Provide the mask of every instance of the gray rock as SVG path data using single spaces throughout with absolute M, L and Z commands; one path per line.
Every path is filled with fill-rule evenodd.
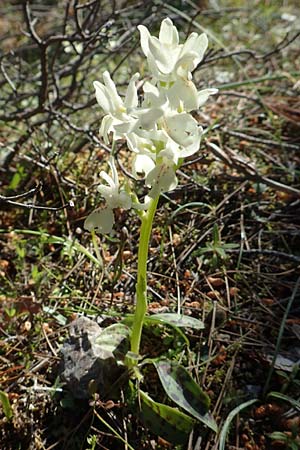
M 62 357 L 61 372 L 60 377 L 75 398 L 82 399 L 87 399 L 91 397 L 92 393 L 98 392 L 101 400 L 105 399 L 114 383 L 120 376 L 125 369 L 120 367 L 113 353 L 107 347 L 97 344 L 96 340 L 100 336 L 102 330 L 96 322 L 85 317 L 81 316 L 70 324 L 69 333 L 69 338 L 67 338 L 61 350 Z

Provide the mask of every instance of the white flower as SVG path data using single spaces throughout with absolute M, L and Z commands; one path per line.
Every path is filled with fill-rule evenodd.
M 107 185 L 102 184 L 98 186 L 98 190 L 102 195 L 106 201 L 106 207 L 102 209 L 100 208 L 93 211 L 86 219 L 84 223 L 84 228 L 90 231 L 93 229 L 103 234 L 107 234 L 111 232 L 115 222 L 113 209 L 118 208 L 130 209 L 132 205 L 131 197 L 128 193 L 120 189 L 118 174 L 112 157 L 109 162 L 112 172 L 112 176 L 110 176 L 105 172 L 101 170 L 100 175 L 107 183 Z
M 135 83 L 139 77 L 138 73 L 133 75 L 128 86 L 124 102 L 118 93 L 115 85 L 108 72 L 106 70 L 103 74 L 104 85 L 98 81 L 94 81 L 94 85 L 96 93 L 96 98 L 98 103 L 102 108 L 106 114 L 102 121 L 99 133 L 103 136 L 106 143 L 109 142 L 108 137 L 109 133 L 113 132 L 113 138 L 116 140 L 122 138 L 122 132 L 117 132 L 116 126 L 119 125 L 130 124 L 137 121 L 130 114 L 133 109 L 137 107 L 138 103 L 138 97 Z
M 116 140 L 126 137 L 126 135 L 140 129 L 152 129 L 156 127 L 156 122 L 163 114 L 163 102 L 159 103 L 155 106 L 147 107 L 138 107 L 138 98 L 137 89 L 135 83 L 139 77 L 139 73 L 133 75 L 128 86 L 124 102 L 119 95 L 115 85 L 107 70 L 103 75 L 104 84 L 97 81 L 93 83 L 96 91 L 96 98 L 98 103 L 102 108 L 106 114 L 102 121 L 99 133 L 104 137 L 104 141 L 109 144 L 109 134 L 113 132 L 113 139 Z
M 179 77 L 174 83 L 167 91 L 167 95 L 171 109 L 175 109 L 179 112 L 183 111 L 188 112 L 198 109 L 205 104 L 209 96 L 217 93 L 219 89 L 205 89 L 198 92 L 196 87 L 192 81 L 181 77 Z
M 149 139 L 145 138 L 134 133 L 131 133 L 126 136 L 128 148 L 134 153 L 135 153 L 132 164 L 132 175 L 137 179 L 141 176 L 145 176 L 153 169 L 155 165 L 156 155 L 156 147 L 153 142 Z
M 163 112 L 168 104 L 168 100 L 166 94 L 166 90 L 164 89 L 158 89 L 158 87 L 148 81 L 146 81 L 143 86 L 144 96 L 144 100 L 142 106 L 146 108 L 158 108 L 162 109 Z
M 142 25 L 137 26 L 140 32 L 142 50 L 147 58 L 150 70 L 155 78 L 159 80 L 168 82 L 175 81 L 178 76 L 186 78 L 191 78 L 191 71 L 195 69 L 202 59 L 207 47 L 208 41 L 205 34 L 198 35 L 197 33 L 192 33 L 188 38 L 184 44 L 179 44 L 179 38 L 177 30 L 169 17 L 162 21 L 158 38 L 151 36 L 147 28 Z
M 119 180 L 118 175 L 113 158 L 111 158 L 109 162 L 112 172 L 112 177 L 107 174 L 106 172 L 102 171 L 100 172 L 100 176 L 106 181 L 108 185 L 102 184 L 98 186 L 98 190 L 102 195 L 106 201 L 109 208 L 113 209 L 118 208 L 131 209 L 131 199 L 129 194 L 123 190 L 120 190 Z
M 98 81 L 93 82 L 95 88 L 97 101 L 102 108 L 106 114 L 110 114 L 118 118 L 123 119 L 124 117 L 124 113 L 137 106 L 138 102 L 138 98 L 135 83 L 139 77 L 139 74 L 137 73 L 133 75 L 128 86 L 124 102 L 121 98 L 118 93 L 115 85 L 108 71 L 103 72 L 103 77 L 104 85 Z
M 191 115 L 185 112 L 179 113 L 173 113 L 171 112 L 164 117 L 163 128 L 170 137 L 173 140 L 183 148 L 182 153 L 182 157 L 190 156 L 199 150 L 200 142 L 203 131 L 202 127 L 198 123 Z

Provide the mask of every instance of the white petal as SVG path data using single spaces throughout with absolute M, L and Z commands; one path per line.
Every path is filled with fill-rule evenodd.
M 109 141 L 108 136 L 111 130 L 111 128 L 113 121 L 112 117 L 108 115 L 106 115 L 102 120 L 101 125 L 99 131 L 100 136 L 102 136 L 103 137 L 106 144 L 109 144 Z
M 133 174 L 136 179 L 140 176 L 147 176 L 149 172 L 154 169 L 155 165 L 154 161 L 148 156 L 147 155 L 137 154 L 134 159 L 133 164 Z
M 136 84 L 135 84 L 139 77 L 139 73 L 137 73 L 132 76 L 128 86 L 126 94 L 124 103 L 126 107 L 126 108 L 130 109 L 138 106 L 138 96 L 137 91 Z
M 199 61 L 196 63 L 199 64 L 200 62 L 203 58 L 205 52 L 206 52 L 208 45 L 208 39 L 206 34 L 204 33 L 203 33 L 197 38 L 196 45 L 196 50 L 198 54 Z
M 118 112 L 123 109 L 125 109 L 121 98 L 118 94 L 116 87 L 113 81 L 110 76 L 109 72 L 105 71 L 103 74 L 103 78 L 112 106 L 113 111 L 110 112 Z
M 173 140 L 184 147 L 190 147 L 192 152 L 197 151 L 199 147 L 202 130 L 198 123 L 190 114 L 186 113 L 181 113 L 179 114 L 175 114 L 166 118 L 165 121 L 167 129 L 166 130 L 167 132 Z
M 111 105 L 108 97 L 106 88 L 103 84 L 98 81 L 96 81 L 93 83 L 95 90 L 96 99 L 98 103 L 107 115 L 110 111 Z
M 192 33 L 188 38 L 184 45 L 178 58 L 175 66 L 175 70 L 179 75 L 190 79 L 191 75 L 190 72 L 194 70 L 201 61 L 207 48 L 208 42 L 207 36 L 204 33 L 199 36 L 197 33 Z
M 155 37 L 151 36 L 149 39 L 149 49 L 155 60 L 157 66 L 160 71 L 164 74 L 169 74 L 173 69 L 175 61 L 176 61 L 174 51 L 171 51 L 167 48 L 163 46 L 159 40 Z
M 183 102 L 184 110 L 188 112 L 194 110 L 198 109 L 198 92 L 193 82 L 189 80 L 183 78 L 179 78 L 168 91 L 168 97 L 170 104 L 173 109 L 178 109 L 180 106 L 180 102 Z
M 193 52 L 189 52 L 184 55 L 177 60 L 174 70 L 178 75 L 179 76 L 190 79 L 191 78 L 190 73 L 197 65 L 198 57 L 197 53 Z
M 158 88 L 151 83 L 147 81 L 143 86 L 144 96 L 143 106 L 148 107 L 157 107 L 162 106 L 163 103 L 165 103 L 166 99 L 162 92 L 160 92 Z
M 150 34 L 147 28 L 143 25 L 140 25 L 137 27 L 140 33 L 140 37 L 141 45 L 142 50 L 145 56 L 148 57 L 149 51 L 149 46 L 148 42 L 150 37 Z
M 181 156 L 181 153 L 178 144 L 177 144 L 173 141 L 170 139 L 166 148 L 159 153 L 159 156 L 161 156 L 164 158 L 166 158 L 176 166 L 178 164 L 178 160 Z
M 118 189 L 119 185 L 119 180 L 118 173 L 116 168 L 115 161 L 113 156 L 111 156 L 109 161 L 109 165 L 111 169 L 112 173 L 112 184 L 108 183 L 112 186 L 113 186 Z
M 152 135 L 152 129 L 150 132 L 146 132 L 151 135 L 150 136 L 146 135 L 145 137 L 139 135 L 135 133 L 131 133 L 126 136 L 127 144 L 129 149 L 132 151 L 136 153 L 137 153 L 146 155 L 152 158 L 153 152 L 155 156 L 155 150 L 156 150 L 151 139 Z M 143 133 L 144 135 L 144 130 Z
M 184 55 L 192 52 L 197 54 L 197 65 L 201 61 L 207 48 L 208 44 L 208 39 L 205 33 L 202 33 L 200 36 L 196 33 L 191 33 L 186 41 L 183 46 L 180 57 L 184 56 Z
M 109 188 L 115 189 L 116 187 L 115 180 L 113 180 L 113 178 L 108 175 L 105 171 L 101 171 L 100 173 L 100 177 L 104 179 L 108 184 L 111 187 Z M 98 188 L 98 191 L 101 186 L 101 184 Z
M 178 44 L 179 40 L 178 32 L 171 19 L 167 18 L 162 21 L 159 34 L 159 38 L 160 42 L 166 45 L 175 46 Z
M 86 219 L 84 223 L 84 228 L 89 231 L 94 230 L 99 232 L 103 234 L 107 234 L 111 232 L 113 228 L 114 222 L 114 216 L 113 211 L 109 208 L 105 208 L 103 209 L 97 209 L 90 214 Z
M 135 111 L 134 115 L 138 118 L 138 122 L 136 126 L 140 129 L 151 129 L 155 128 L 155 124 L 158 119 L 163 116 L 164 112 L 162 108 L 146 108 L 142 109 L 138 110 L 140 111 Z
M 160 93 L 158 88 L 153 84 L 148 81 L 146 81 L 143 86 L 143 90 L 145 94 L 152 93 L 154 96 L 159 97 L 159 93 Z
M 115 130 L 118 136 L 120 136 L 125 137 L 122 135 L 126 135 L 129 133 L 133 132 L 136 127 L 138 123 L 138 119 L 133 119 L 132 117 L 132 120 L 120 122 L 114 126 L 114 130 Z
M 154 56 L 152 55 L 150 51 L 149 52 L 147 59 L 149 70 L 155 80 L 167 81 L 169 79 L 170 75 L 162 75 L 157 66 L 156 60 Z
M 145 182 L 147 186 L 152 187 L 148 194 L 148 196 L 152 198 L 156 198 L 162 192 L 168 192 L 176 188 L 178 181 L 172 164 L 167 163 L 163 162 L 162 164 L 156 166 L 147 176 Z
M 207 100 L 210 95 L 213 95 L 218 93 L 218 89 L 208 88 L 209 89 L 205 89 L 198 92 L 198 107 L 200 107 L 204 104 L 205 104 Z
M 143 130 L 138 134 L 141 136 L 145 139 L 151 140 L 154 144 L 155 142 L 156 148 L 159 144 L 160 143 L 164 144 L 168 141 L 169 137 L 165 130 L 161 129 L 163 130 L 152 129 L 154 130 Z
M 109 205 L 112 207 L 111 205 L 110 205 L 112 196 L 115 194 L 114 189 L 113 189 L 110 187 L 102 184 L 100 185 L 99 185 L 97 189 L 99 193 L 100 193 Z
M 127 210 L 131 208 L 132 204 L 131 198 L 129 194 L 127 192 L 123 191 L 122 190 L 119 194 L 119 206 L 117 207 L 123 208 Z

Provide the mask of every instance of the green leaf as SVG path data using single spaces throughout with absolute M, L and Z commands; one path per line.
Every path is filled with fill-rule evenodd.
M 213 244 L 215 248 L 217 246 L 220 245 L 220 237 L 219 232 L 218 225 L 215 223 L 213 227 Z
M 226 254 L 223 248 L 219 247 L 215 249 L 216 253 L 223 259 L 226 259 Z
M 21 166 L 17 166 L 17 170 L 13 176 L 11 180 L 8 188 L 14 190 L 17 189 L 20 183 L 24 177 L 24 168 Z
M 185 315 L 178 314 L 176 313 L 164 313 L 160 314 L 155 314 L 151 316 L 151 318 L 156 319 L 163 322 L 180 327 L 199 329 L 204 329 L 205 327 L 204 323 L 201 321 L 195 318 Z
M 13 416 L 13 412 L 9 399 L 8 395 L 4 391 L 0 391 L 0 401 L 2 404 L 3 410 L 7 420 L 11 420 L 11 419 Z
M 187 370 L 182 366 L 174 362 L 163 359 L 153 362 L 156 368 L 163 387 L 168 396 L 178 405 L 193 416 L 213 430 L 217 432 L 217 426 L 214 420 L 208 412 L 210 403 L 210 399 L 193 379 Z
M 96 343 L 101 346 L 103 350 L 114 354 L 116 358 L 125 356 L 129 349 L 130 329 L 125 325 L 121 323 L 116 323 L 111 325 L 104 329 L 96 340 Z
M 150 431 L 159 436 L 174 444 L 186 444 L 195 422 L 192 418 L 179 410 L 164 404 L 156 402 L 150 398 L 147 394 L 142 391 L 139 391 L 140 397 L 140 406 L 141 404 L 140 419 Z
M 202 248 L 199 249 L 194 253 L 199 254 L 204 254 L 209 252 L 213 252 L 215 248 L 214 247 L 212 244 L 208 243 Z
M 278 431 L 276 431 L 269 434 L 268 435 L 269 437 L 274 440 L 278 440 L 287 441 L 288 438 L 286 434 L 282 432 Z
M 45 313 L 50 315 L 54 317 L 55 319 L 60 325 L 65 326 L 67 322 L 67 318 L 60 313 L 56 311 L 56 309 L 47 306 L 43 306 L 43 310 Z
M 300 409 L 300 402 L 290 397 L 285 395 L 278 392 L 271 392 L 266 396 L 269 397 L 276 398 L 287 402 L 289 403 L 297 409 Z
M 219 446 L 219 450 L 225 450 L 226 439 L 229 429 L 231 423 L 235 416 L 242 410 L 253 404 L 258 401 L 257 399 L 254 399 L 247 401 L 239 405 L 230 412 L 225 421 L 222 428 L 220 435 Z
M 161 325 L 165 325 L 167 327 L 171 327 L 178 335 L 187 346 L 189 346 L 189 341 L 184 332 L 177 326 L 174 323 L 166 322 L 161 321 L 154 317 L 156 315 L 150 315 L 152 316 L 147 316 L 144 318 L 143 327 L 145 328 L 148 326 L 154 326 L 152 325 L 159 323 L 157 322 L 161 322 Z M 132 326 L 134 316 L 132 315 L 128 315 L 127 317 L 122 320 L 122 322 L 130 327 Z
M 229 243 L 225 243 L 227 244 L 223 244 L 223 248 L 226 249 L 235 249 L 241 246 L 239 244 Z

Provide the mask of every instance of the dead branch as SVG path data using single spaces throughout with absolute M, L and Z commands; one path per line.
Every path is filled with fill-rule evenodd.
M 214 156 L 222 160 L 225 164 L 243 174 L 247 179 L 252 180 L 258 183 L 263 183 L 267 185 L 277 191 L 285 192 L 294 196 L 300 199 L 300 191 L 293 187 L 285 185 L 279 182 L 266 177 L 259 174 L 253 164 L 250 164 L 244 160 L 239 156 L 232 150 L 226 147 L 226 151 L 222 149 L 218 146 L 211 142 L 207 142 L 207 144 L 211 150 Z

